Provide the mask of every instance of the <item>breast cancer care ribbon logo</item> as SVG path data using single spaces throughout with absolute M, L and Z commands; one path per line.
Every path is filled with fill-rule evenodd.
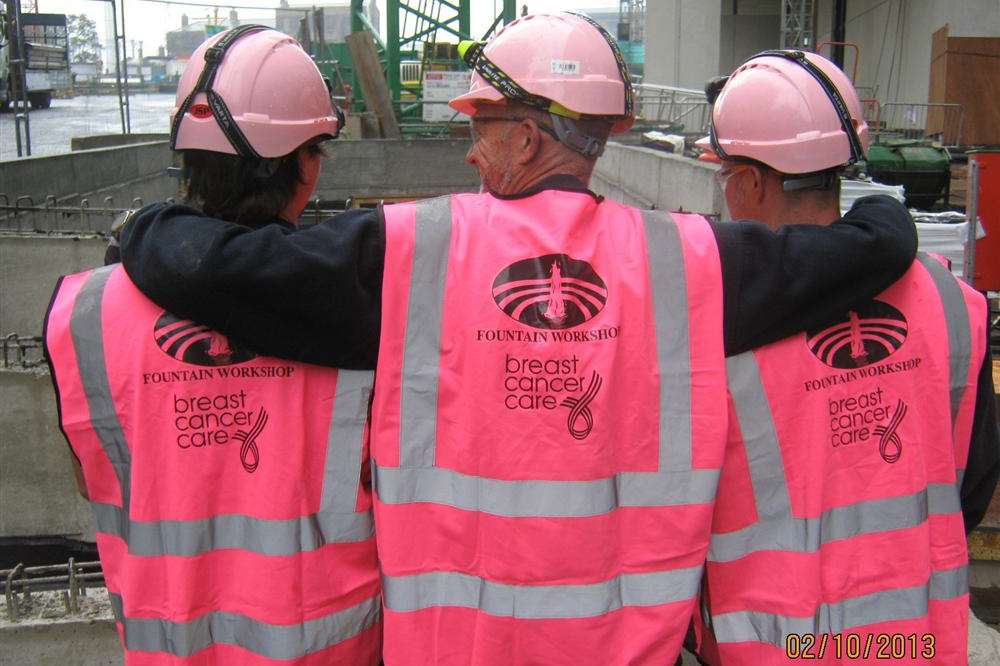
M 593 430 L 594 420 L 589 405 L 594 399 L 602 386 L 603 379 L 595 370 L 591 376 L 588 387 L 580 397 L 567 397 L 561 402 L 562 406 L 570 407 L 570 411 L 567 418 L 567 426 L 571 436 L 578 440 L 585 439 Z
M 879 425 L 874 428 L 874 434 L 880 437 L 879 450 L 881 457 L 888 463 L 894 463 L 898 461 L 902 452 L 902 442 L 896 431 L 904 418 L 908 409 L 907 405 L 901 399 L 898 400 L 894 414 L 887 426 Z
M 268 414 L 262 406 L 253 427 L 249 431 L 239 430 L 235 433 L 235 438 L 241 442 L 240 451 L 240 460 L 246 472 L 251 473 L 255 472 L 258 467 L 260 460 L 260 456 L 256 440 L 264 429 L 268 421 Z

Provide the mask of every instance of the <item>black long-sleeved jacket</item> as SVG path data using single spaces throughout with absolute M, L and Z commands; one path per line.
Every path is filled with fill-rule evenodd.
M 295 231 L 278 224 L 255 230 L 204 217 L 193 208 L 155 203 L 139 212 L 121 232 L 123 264 L 137 286 L 154 301 L 179 316 L 199 321 L 264 354 L 342 368 L 373 369 L 378 353 L 385 242 L 384 221 L 379 210 L 352 210 L 307 230 Z M 755 221 L 713 224 L 722 266 L 724 295 L 725 353 L 733 355 L 807 329 L 830 324 L 850 308 L 879 294 L 907 270 L 916 253 L 916 233 L 906 208 L 890 198 L 877 196 L 859 200 L 847 215 L 832 226 L 792 225 L 773 232 Z M 988 354 L 980 382 L 973 441 L 963 488 L 963 506 L 969 530 L 982 519 L 1000 473 L 1000 457 Z M 564 178 L 548 181 L 539 188 L 588 192 L 579 182 Z M 530 197 L 536 190 L 516 196 Z

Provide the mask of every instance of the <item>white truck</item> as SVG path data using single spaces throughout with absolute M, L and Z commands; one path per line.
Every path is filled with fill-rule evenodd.
M 72 82 L 69 64 L 66 14 L 25 13 L 21 15 L 25 48 L 27 55 L 26 84 L 27 99 L 33 109 L 44 109 L 50 106 L 53 93 L 72 90 Z M 10 64 L 14 34 L 13 17 L 8 12 L 3 23 L 3 34 L 0 38 L 0 110 L 6 110 L 18 96 L 17 83 Z

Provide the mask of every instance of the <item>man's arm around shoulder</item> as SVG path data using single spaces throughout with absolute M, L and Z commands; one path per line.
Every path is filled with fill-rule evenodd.
M 726 354 L 734 355 L 828 323 L 857 305 L 869 300 L 888 287 L 905 273 L 916 255 L 917 241 L 915 226 L 906 208 L 890 197 L 879 195 L 859 199 L 845 216 L 829 226 L 803 224 L 784 226 L 774 232 L 761 223 L 746 221 L 714 224 L 713 229 L 718 240 L 724 281 Z
M 181 317 L 196 320 L 222 332 L 259 353 L 347 369 L 372 369 L 376 360 L 380 327 L 382 265 L 384 258 L 384 227 L 378 210 L 352 210 L 301 232 L 272 224 L 256 230 L 203 216 L 199 211 L 184 206 L 156 204 L 140 210 L 121 232 L 121 253 L 124 266 L 139 289 L 160 306 Z

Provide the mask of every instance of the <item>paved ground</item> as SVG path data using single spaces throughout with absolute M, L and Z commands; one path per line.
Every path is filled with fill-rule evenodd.
M 117 133 L 121 131 L 121 121 L 117 95 L 104 96 L 81 96 L 71 99 L 54 99 L 50 109 L 29 111 L 31 133 L 32 155 L 49 155 L 69 151 L 71 137 L 107 133 Z M 131 131 L 138 132 L 169 131 L 169 115 L 174 103 L 174 94 L 143 94 L 130 96 Z M 0 161 L 17 158 L 13 113 L 0 113 Z

